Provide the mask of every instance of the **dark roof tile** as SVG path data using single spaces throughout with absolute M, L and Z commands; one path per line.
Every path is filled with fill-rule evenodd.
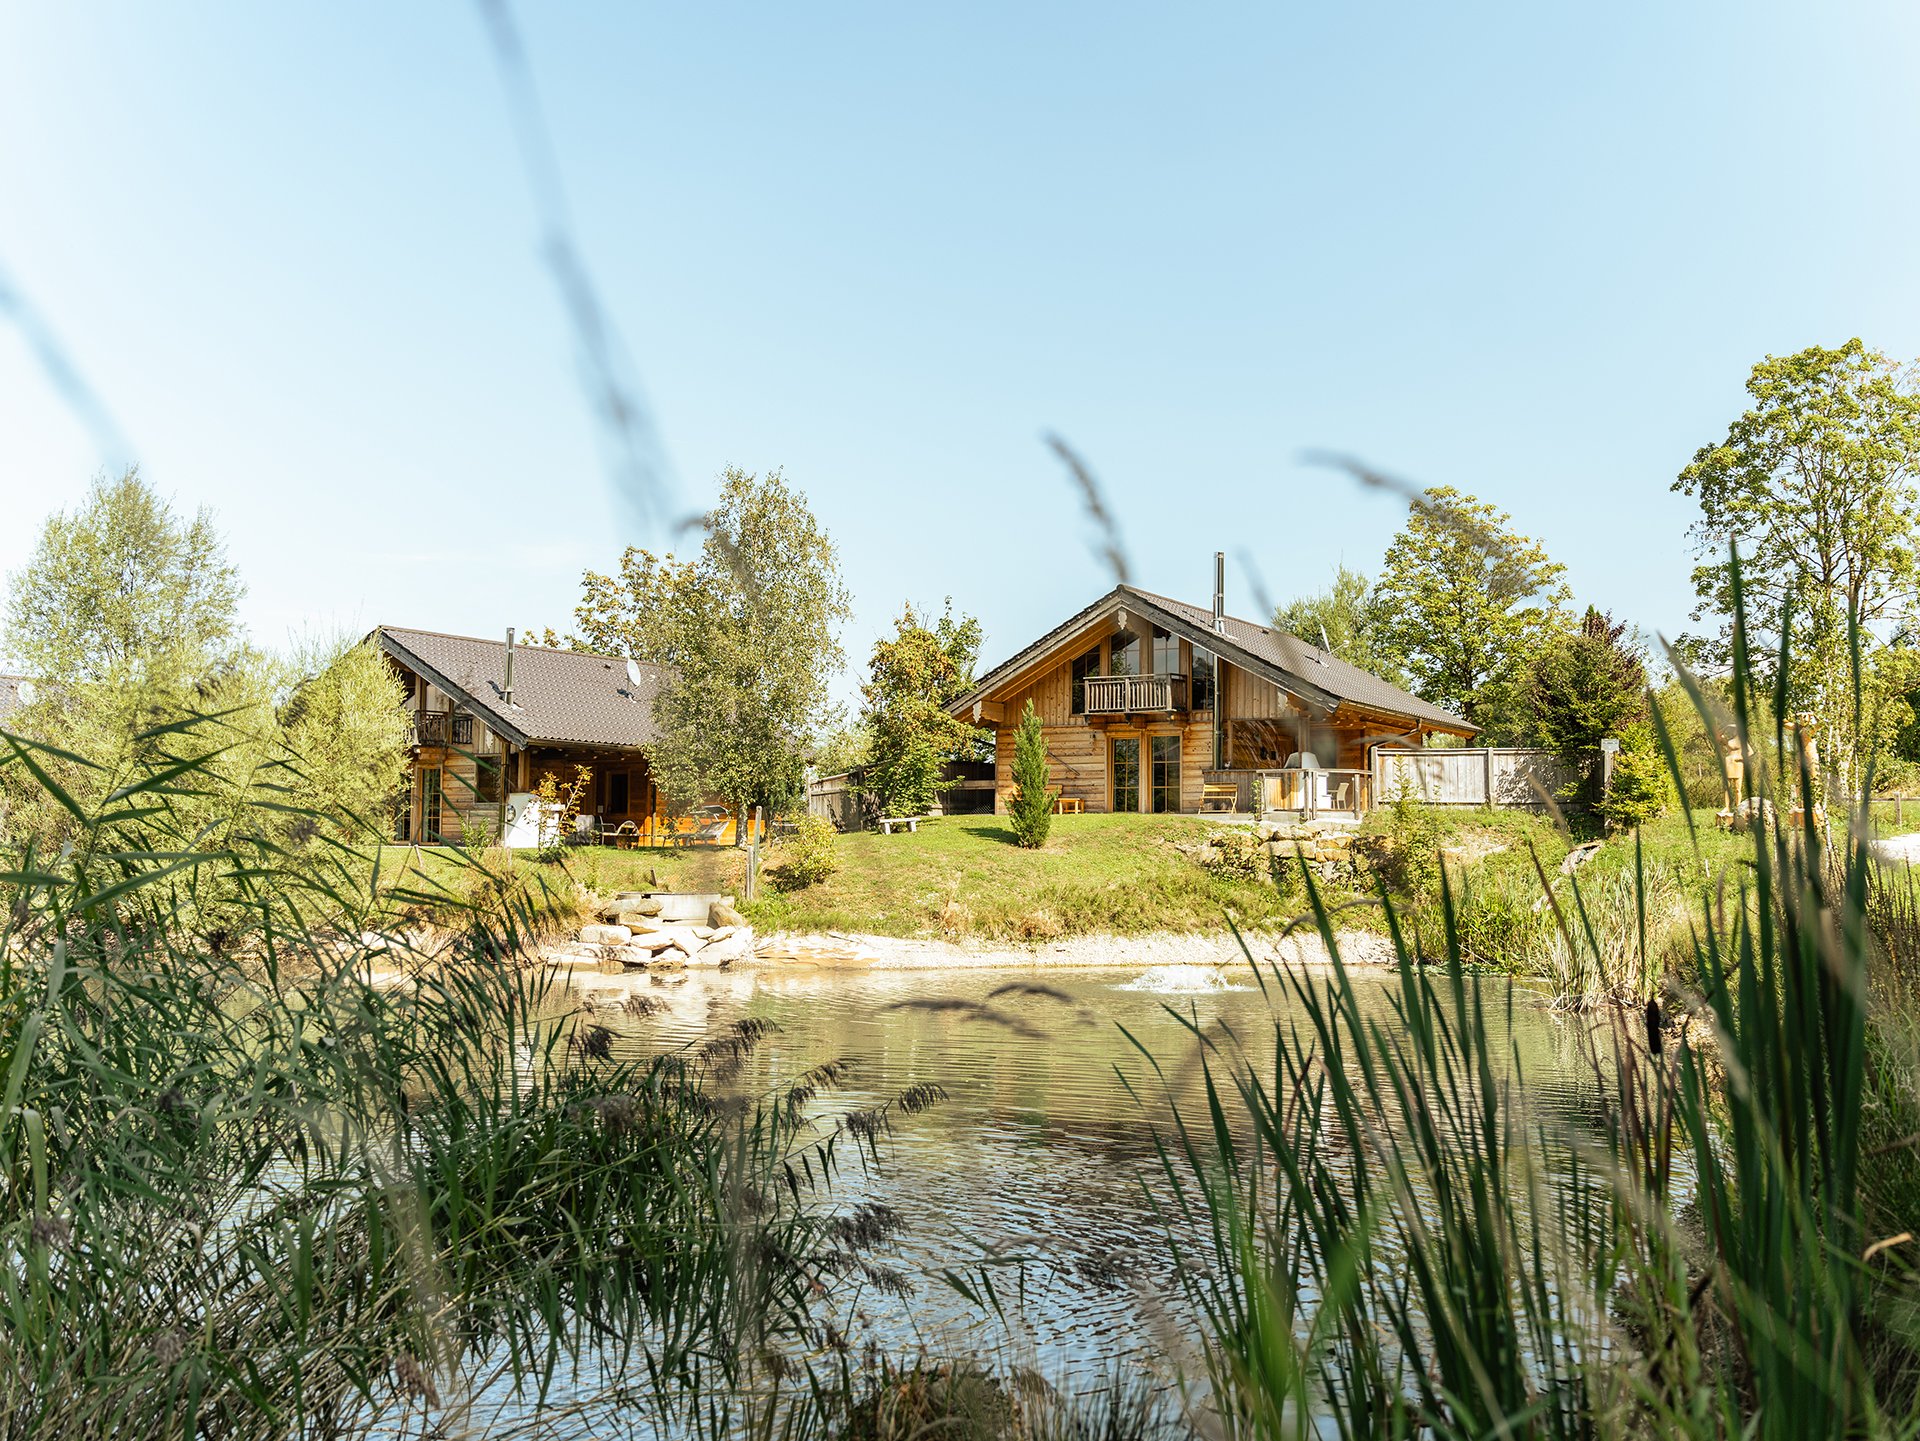
M 1371 673 L 1331 655 L 1289 633 L 1231 616 L 1225 617 L 1225 635 L 1214 632 L 1212 610 L 1122 584 L 991 671 L 951 707 L 958 714 L 1006 678 L 1032 664 L 1097 617 L 1104 609 L 1133 602 L 1188 630 L 1200 632 L 1199 642 L 1301 694 L 1320 696 L 1470 734 L 1475 728 L 1462 717 L 1421 699 Z
M 506 645 L 503 640 L 486 640 L 382 625 L 375 633 L 384 649 L 405 665 L 448 683 L 442 687 L 469 705 L 494 729 L 523 744 L 571 744 L 637 748 L 655 744 L 659 735 L 652 704 L 670 673 L 666 667 L 637 662 L 641 684 L 630 684 L 625 659 L 588 652 L 516 645 L 513 704 L 507 705 L 504 694 Z

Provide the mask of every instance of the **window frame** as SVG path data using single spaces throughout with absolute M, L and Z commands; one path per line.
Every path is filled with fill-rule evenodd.
M 1139 812 L 1141 793 L 1141 736 L 1115 736 L 1110 739 L 1109 758 L 1110 804 L 1114 814 Z M 1121 805 L 1123 793 L 1121 747 L 1130 747 L 1132 751 L 1130 766 L 1132 780 L 1125 786 L 1131 793 L 1131 805 Z
M 443 826 L 445 818 L 445 795 L 443 771 L 441 767 L 421 767 L 419 772 L 420 838 L 425 843 L 434 844 L 443 843 Z
M 1147 746 L 1149 799 L 1151 814 L 1165 814 L 1180 813 L 1181 736 L 1177 734 L 1149 736 Z M 1164 753 L 1169 747 L 1171 752 L 1170 772 L 1163 780 L 1163 767 L 1169 765 Z M 1162 804 L 1163 798 L 1170 800 L 1170 804 Z
M 1070 664 L 1070 715 L 1086 715 L 1086 700 L 1085 683 L 1087 679 L 1099 675 L 1100 659 L 1099 647 L 1095 646 L 1072 660 Z

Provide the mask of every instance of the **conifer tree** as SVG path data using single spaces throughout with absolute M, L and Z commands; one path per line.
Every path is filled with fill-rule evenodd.
M 1016 789 L 1010 803 L 1009 815 L 1017 841 L 1022 847 L 1037 848 L 1045 843 L 1050 826 L 1052 799 L 1049 789 L 1050 773 L 1042 724 L 1030 699 L 1025 706 L 1016 736 L 1013 778 Z

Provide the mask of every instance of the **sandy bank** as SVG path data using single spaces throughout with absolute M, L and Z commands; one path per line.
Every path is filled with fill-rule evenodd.
M 909 939 L 834 932 L 824 936 L 775 933 L 756 938 L 751 962 L 770 967 L 813 965 L 897 969 L 1104 967 L 1183 965 L 1219 966 L 1246 965 L 1245 953 L 1233 937 L 1162 932 L 1131 936 L 1089 935 L 1030 945 Z M 1325 964 L 1329 957 L 1318 935 L 1298 934 L 1276 944 L 1272 937 L 1247 936 L 1247 946 L 1255 958 Z M 1342 959 L 1351 966 L 1392 966 L 1397 962 L 1390 939 L 1372 932 L 1351 930 L 1336 933 Z

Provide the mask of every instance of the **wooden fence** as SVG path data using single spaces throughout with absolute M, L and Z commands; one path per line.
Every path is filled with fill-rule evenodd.
M 869 808 L 860 772 L 817 778 L 808 785 L 808 812 L 810 816 L 828 819 L 840 832 L 859 831 L 865 828 Z
M 1407 790 L 1424 803 L 1443 806 L 1491 806 L 1509 808 L 1541 808 L 1549 798 L 1578 778 L 1552 751 L 1528 748 L 1453 748 L 1410 751 L 1381 750 L 1375 754 L 1373 798 L 1376 805 L 1388 805 Z

